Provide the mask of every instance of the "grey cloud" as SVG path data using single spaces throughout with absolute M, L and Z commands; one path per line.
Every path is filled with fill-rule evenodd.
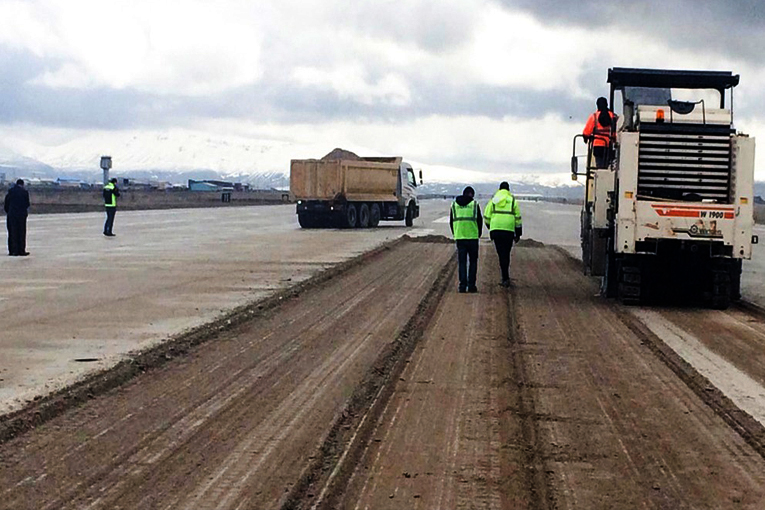
M 130 89 L 118 90 L 104 88 L 88 90 L 58 88 L 54 89 L 40 85 L 32 85 L 28 82 L 45 70 L 58 65 L 23 53 L 0 52 L 0 117 L 6 122 L 29 122 L 48 126 L 109 129 L 174 126 L 196 118 L 239 118 L 257 121 L 318 123 L 333 120 L 350 120 L 359 119 L 394 122 L 428 115 L 479 115 L 494 118 L 508 116 L 537 117 L 552 111 L 581 118 L 592 107 L 588 102 L 573 99 L 563 92 L 537 92 L 514 88 L 470 84 L 450 85 L 432 82 L 425 73 L 413 72 L 412 76 L 405 76 L 411 91 L 411 104 L 402 106 L 380 103 L 368 105 L 340 96 L 333 91 L 315 87 L 305 87 L 295 83 L 279 69 L 271 69 L 260 83 L 219 94 L 201 97 L 190 97 L 148 94 Z M 373 82 L 382 76 L 372 72 L 369 77 Z
M 409 42 L 431 53 L 439 53 L 456 49 L 466 42 L 472 37 L 477 19 L 475 9 L 461 1 L 445 1 L 422 0 L 413 2 L 354 2 L 348 17 L 353 21 L 350 25 L 362 36 L 374 35 L 398 42 Z
M 765 43 L 765 4 L 758 0 L 727 1 L 723 0 L 647 0 L 640 2 L 632 0 L 581 0 L 575 3 L 559 0 L 497 0 L 512 10 L 520 9 L 531 13 L 540 21 L 548 24 L 581 26 L 596 30 L 601 26 L 615 26 L 665 41 L 675 47 L 693 50 L 698 53 L 706 51 L 734 58 L 741 58 L 754 63 L 765 63 L 765 54 L 762 50 Z

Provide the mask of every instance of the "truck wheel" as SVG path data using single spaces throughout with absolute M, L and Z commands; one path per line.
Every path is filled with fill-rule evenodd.
M 741 286 L 742 260 L 737 260 L 732 263 L 730 270 L 730 283 L 731 291 L 730 293 L 732 301 L 739 301 L 741 298 L 741 291 L 740 293 Z
M 373 228 L 378 226 L 381 219 L 381 213 L 379 205 L 375 203 L 371 205 L 370 211 L 370 215 L 369 226 Z
M 356 205 L 349 202 L 346 207 L 345 220 L 345 226 L 348 228 L 356 228 L 357 224 L 358 217 Z
M 722 264 L 711 271 L 712 286 L 711 303 L 711 307 L 718 310 L 724 310 L 730 307 L 732 290 L 731 287 L 731 277 L 729 268 Z
M 606 268 L 604 278 L 603 287 L 605 291 L 605 297 L 610 298 L 617 298 L 619 290 L 618 271 L 620 265 L 620 261 L 616 259 L 613 253 L 607 253 Z
M 370 210 L 368 204 L 364 203 L 360 205 L 358 213 L 358 226 L 361 228 L 368 228 L 370 225 Z
M 618 274 L 619 278 L 618 291 L 618 299 L 625 305 L 639 305 L 641 301 L 642 280 L 641 276 L 641 267 L 636 265 L 632 265 L 622 260 L 620 262 Z
M 304 214 L 298 214 L 298 221 L 302 229 L 303 228 L 314 228 L 317 226 L 317 222 L 315 218 L 309 216 Z
M 413 226 L 414 212 L 414 208 L 412 203 L 410 203 L 408 207 L 407 207 L 405 219 L 405 224 L 408 228 Z

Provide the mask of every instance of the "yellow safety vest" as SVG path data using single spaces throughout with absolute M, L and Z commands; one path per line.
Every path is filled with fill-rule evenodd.
M 515 232 L 517 226 L 521 226 L 521 214 L 516 200 L 510 192 L 506 190 L 499 190 L 486 207 L 484 214 L 485 222 L 491 231 L 500 230 Z
M 479 239 L 478 216 L 478 205 L 474 200 L 466 206 L 461 206 L 455 201 L 452 205 L 452 216 L 454 240 Z
M 113 183 L 109 182 L 104 186 L 105 204 L 106 207 L 117 207 L 117 198 L 114 192 L 115 186 Z M 106 195 L 107 191 L 110 192 L 111 200 L 106 202 Z

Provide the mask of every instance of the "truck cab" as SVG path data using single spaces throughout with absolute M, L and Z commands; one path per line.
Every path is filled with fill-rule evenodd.
M 398 212 L 389 216 L 400 216 L 402 212 L 404 216 L 396 219 L 407 219 L 407 226 L 411 226 L 410 222 L 406 215 L 411 214 L 411 219 L 419 217 L 420 207 L 417 192 L 418 183 L 415 171 L 409 163 L 402 162 L 400 166 L 397 194 L 399 198 Z M 422 178 L 422 174 L 420 170 L 420 183 Z

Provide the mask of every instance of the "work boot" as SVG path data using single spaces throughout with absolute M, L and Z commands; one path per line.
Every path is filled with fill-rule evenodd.
M 475 286 L 471 286 L 473 287 L 469 287 L 467 291 L 469 293 L 477 293 L 478 291 L 477 287 Z
M 466 293 L 467 291 L 465 287 L 459 287 L 458 290 L 459 293 Z
M 508 279 L 503 279 L 500 284 L 501 286 L 505 288 L 509 288 L 510 286 L 510 280 Z

